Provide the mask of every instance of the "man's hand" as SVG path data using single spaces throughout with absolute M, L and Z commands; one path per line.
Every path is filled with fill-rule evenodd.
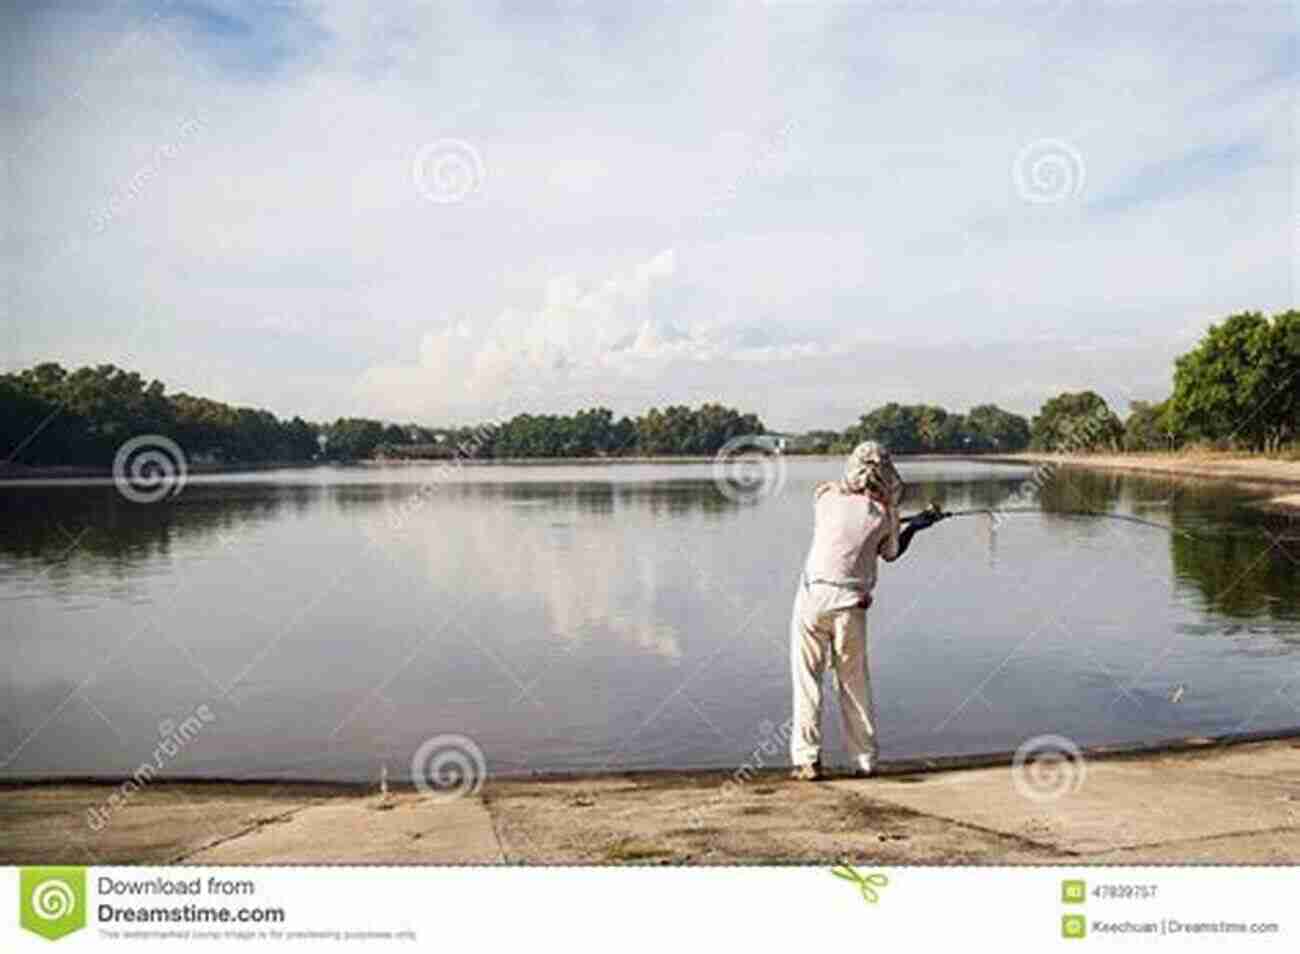
M 917 532 L 931 526 L 948 516 L 936 503 L 924 510 L 909 517 L 900 519 L 902 528 L 899 534 L 897 551 L 890 561 L 897 560 L 907 551 L 912 539 Z
M 889 488 L 888 502 L 897 513 L 901 505 L 904 492 L 904 485 L 900 482 Z
M 936 503 L 914 515 L 903 519 L 903 523 L 907 529 L 919 530 L 928 528 L 948 516 Z

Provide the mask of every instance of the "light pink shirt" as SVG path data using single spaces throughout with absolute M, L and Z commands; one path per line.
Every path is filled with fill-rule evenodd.
M 849 494 L 833 486 L 819 493 L 815 501 L 815 521 L 814 534 L 804 571 L 808 583 L 827 583 L 847 588 L 859 593 L 870 594 L 877 581 L 877 554 L 890 562 L 898 557 L 899 523 L 897 510 L 886 508 L 866 494 Z

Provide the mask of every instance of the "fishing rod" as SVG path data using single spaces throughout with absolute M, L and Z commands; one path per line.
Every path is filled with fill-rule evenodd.
M 900 519 L 901 526 L 907 526 L 920 519 L 931 518 L 930 525 L 952 517 L 977 516 L 982 515 L 991 517 L 998 514 L 1033 514 L 1088 518 L 1110 519 L 1162 530 L 1188 540 L 1203 541 L 1209 538 L 1186 530 L 1132 515 L 1090 510 L 1050 510 L 1034 507 L 995 508 L 975 508 L 956 511 L 944 511 L 936 502 L 924 510 Z M 1235 532 L 1219 529 L 1213 535 L 1221 537 L 1231 536 L 1242 538 L 1260 539 L 1259 533 L 1248 530 Z M 1300 536 L 1271 536 L 1265 532 L 1263 536 L 1277 546 L 1282 543 L 1300 542 Z
M 993 508 L 976 508 L 953 511 L 944 511 L 937 502 L 924 510 L 901 519 L 900 524 L 909 525 L 917 521 L 928 519 L 932 524 L 950 518 L 982 515 L 993 516 L 999 514 L 1031 514 L 1097 518 L 1117 520 L 1164 530 L 1171 533 L 1188 536 L 1193 536 L 1186 531 L 1164 524 L 1131 515 L 1099 511 L 1079 510 L 1047 510 L 1035 507 Z

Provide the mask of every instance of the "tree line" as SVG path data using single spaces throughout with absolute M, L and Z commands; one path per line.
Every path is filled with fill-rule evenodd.
M 882 442 L 895 453 L 994 452 L 1013 452 L 1025 449 L 1029 442 L 1030 428 L 1027 419 L 990 404 L 977 406 L 965 414 L 954 413 L 935 405 L 904 405 L 890 403 L 864 414 L 857 423 L 844 431 L 827 449 L 834 452 L 847 451 L 862 440 L 870 439 Z
M 1211 326 L 1196 348 L 1177 359 L 1171 397 L 1144 410 L 1150 422 L 1148 428 L 1172 443 L 1203 442 L 1274 452 L 1297 439 L 1300 419 L 1300 311 L 1289 310 L 1268 318 L 1258 312 L 1242 312 Z
M 1300 311 L 1290 310 L 1268 317 L 1258 312 L 1241 312 L 1211 325 L 1194 348 L 1176 359 L 1170 396 L 1160 402 L 1132 401 L 1127 417 L 1122 422 L 1097 393 L 1088 391 L 1059 395 L 1045 403 L 1031 425 L 1031 448 L 1048 451 L 1122 450 L 1127 451 L 1174 450 L 1193 445 L 1274 453 L 1294 444 L 1300 436 Z
M 20 372 L 0 375 L 0 435 L 11 459 L 32 466 L 107 466 L 122 443 L 138 435 L 161 435 L 176 441 L 194 463 L 292 463 L 327 460 L 474 458 L 478 459 L 712 455 L 733 438 L 767 433 L 760 417 L 711 402 L 695 408 L 679 405 L 650 409 L 638 417 L 618 416 L 603 406 L 566 415 L 521 413 L 503 422 L 469 427 L 432 427 L 353 417 L 322 423 L 277 418 L 273 413 L 182 393 L 169 395 L 162 383 L 108 364 L 68 371 L 56 363 L 45 363 Z M 844 432 L 821 431 L 790 440 L 791 451 L 840 452 L 869 437 L 885 441 L 897 453 L 937 451 L 1015 451 L 1027 445 L 1029 424 L 1022 418 L 986 404 L 963 416 L 932 406 L 890 404 L 869 413 Z
M 696 408 L 676 405 L 651 409 L 637 418 L 617 417 L 607 408 L 584 409 L 571 415 L 519 414 L 503 422 L 460 428 L 388 423 L 366 418 L 340 418 L 330 423 L 311 423 L 299 417 L 284 420 L 265 410 L 236 406 L 184 393 L 168 394 L 162 382 L 107 364 L 70 371 L 55 363 L 42 363 L 26 370 L 0 375 L 0 440 L 7 462 L 31 466 L 109 466 L 123 443 L 140 435 L 159 435 L 177 442 L 191 462 L 218 464 L 299 463 L 320 460 L 347 461 L 381 458 L 537 458 L 684 455 L 712 455 L 733 437 L 766 432 L 760 417 L 710 402 Z
M 167 395 L 163 384 L 108 364 L 68 371 L 56 363 L 43 363 L 20 372 L 0 375 L 0 435 L 9 461 L 38 466 L 108 466 L 123 442 L 140 435 L 163 435 L 177 442 L 190 456 L 245 463 L 310 461 L 319 453 L 318 428 L 298 417 L 283 421 L 265 410 L 238 407 L 186 394 Z
M 503 422 L 470 428 L 448 429 L 407 428 L 403 434 L 386 433 L 381 441 L 373 421 L 366 430 L 367 440 L 363 445 L 347 444 L 346 451 L 352 457 L 413 458 L 465 457 L 494 459 L 693 455 L 713 455 L 732 438 L 765 433 L 766 427 L 758 416 L 710 402 L 695 408 L 679 405 L 651 409 L 636 418 L 623 416 L 616 419 L 611 409 L 601 407 L 581 410 L 571 415 L 519 414 Z M 327 447 L 338 451 L 340 437 L 346 440 L 358 429 L 353 421 L 343 436 L 336 427 L 330 430 Z
M 818 432 L 815 447 L 840 452 L 864 437 L 883 441 L 897 452 L 994 451 L 1036 450 L 1049 452 L 1142 451 L 1175 450 L 1192 445 L 1276 453 L 1300 440 L 1300 311 L 1290 310 L 1268 317 L 1259 312 L 1241 312 L 1211 325 L 1194 348 L 1176 359 L 1170 396 L 1159 402 L 1133 400 L 1124 420 L 1093 390 L 1066 392 L 1049 398 L 1030 421 L 990 405 L 976 407 L 963 417 L 933 406 L 889 404 L 871 411 L 844 433 Z
M 717 404 L 652 408 L 633 419 L 600 406 L 568 414 L 519 414 L 507 420 L 471 427 L 433 427 L 352 417 L 318 424 L 182 393 L 169 395 L 161 382 L 108 364 L 68 371 L 57 363 L 45 363 L 0 377 L 0 435 L 7 461 L 36 466 L 108 466 L 122 443 L 138 435 L 161 435 L 176 441 L 193 461 L 231 464 L 408 458 L 533 458 L 712 455 L 732 438 L 767 432 L 759 416 Z M 1290 310 L 1269 318 L 1258 312 L 1242 312 L 1211 325 L 1196 347 L 1176 360 L 1170 396 L 1159 402 L 1133 401 L 1124 420 L 1094 391 L 1067 392 L 1049 398 L 1031 420 L 988 403 L 957 414 L 935 405 L 889 403 L 870 410 L 844 431 L 818 430 L 788 437 L 787 450 L 797 453 L 841 453 L 867 438 L 882 441 L 896 453 L 1007 453 L 1023 450 L 1068 451 L 1176 449 L 1191 444 L 1274 452 L 1300 439 L 1300 312 Z

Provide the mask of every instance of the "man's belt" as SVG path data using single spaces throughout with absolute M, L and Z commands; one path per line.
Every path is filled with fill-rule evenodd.
M 806 573 L 801 573 L 801 582 L 805 591 L 809 590 L 811 583 L 819 583 L 852 590 L 860 589 L 860 584 L 849 582 L 820 579 L 809 580 Z M 863 590 L 860 594 L 856 607 L 864 609 L 870 608 L 873 602 L 872 593 Z

